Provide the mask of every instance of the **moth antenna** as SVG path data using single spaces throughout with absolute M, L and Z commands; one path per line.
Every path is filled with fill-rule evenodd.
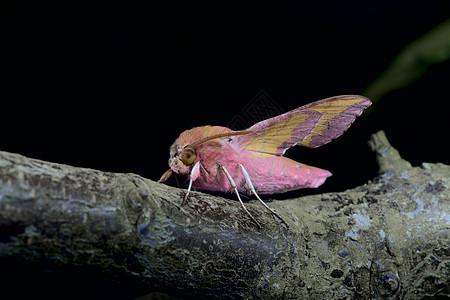
M 222 133 L 217 134 L 205 137 L 191 144 L 185 146 L 184 148 L 190 147 L 194 147 L 200 144 L 208 141 L 214 139 L 221 138 L 229 136 L 243 135 L 252 133 L 254 131 L 250 130 L 244 130 L 242 131 L 237 131 Z

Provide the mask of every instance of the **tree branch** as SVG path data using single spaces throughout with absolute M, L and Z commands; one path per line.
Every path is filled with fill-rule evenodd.
M 90 273 L 111 281 L 187 296 L 242 298 L 306 298 L 310 299 L 339 298 L 369 298 L 449 296 L 449 200 L 448 183 L 450 167 L 442 164 L 425 163 L 418 167 L 411 167 L 388 142 L 382 131 L 371 137 L 370 146 L 376 152 L 381 174 L 371 182 L 344 192 L 313 195 L 269 203 L 283 217 L 291 228 L 287 229 L 255 200 L 246 205 L 263 227 L 260 231 L 241 209 L 238 202 L 198 192 L 192 192 L 186 206 L 180 206 L 185 191 L 146 179 L 134 174 L 116 174 L 46 162 L 0 151 L 0 263 L 20 261 L 29 266 L 43 266 L 50 271 L 88 269 Z

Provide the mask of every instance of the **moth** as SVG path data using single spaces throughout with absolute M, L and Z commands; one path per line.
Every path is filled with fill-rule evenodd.
M 368 98 L 356 95 L 343 95 L 329 98 L 311 103 L 278 116 L 257 123 L 245 130 L 236 131 L 220 126 L 206 126 L 196 127 L 182 132 L 170 148 L 169 170 L 164 173 L 158 182 L 164 182 L 171 176 L 173 172 L 189 176 L 189 184 L 182 205 L 186 203 L 189 194 L 193 186 L 199 189 L 211 191 L 235 192 L 244 211 L 257 226 L 261 228 L 260 224 L 246 208 L 239 193 L 252 194 L 276 217 L 287 226 L 287 224 L 279 214 L 273 210 L 260 198 L 258 194 L 273 194 L 305 188 L 316 188 L 323 184 L 326 179 L 332 175 L 329 171 L 300 163 L 283 156 L 287 149 L 296 145 L 312 148 L 321 146 L 340 136 L 371 103 Z

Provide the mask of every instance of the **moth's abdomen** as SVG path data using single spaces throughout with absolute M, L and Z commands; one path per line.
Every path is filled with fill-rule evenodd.
M 243 166 L 247 169 L 247 170 L 257 192 L 263 194 L 271 194 L 280 193 L 303 188 L 314 188 L 318 187 L 324 183 L 326 179 L 332 175 L 329 171 L 314 167 L 299 163 L 288 158 L 280 156 L 268 155 L 262 155 L 258 154 L 258 156 L 266 156 L 264 157 L 254 159 L 253 162 Z

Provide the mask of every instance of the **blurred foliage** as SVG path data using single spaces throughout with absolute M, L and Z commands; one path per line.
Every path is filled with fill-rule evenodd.
M 387 68 L 375 81 L 370 84 L 363 94 L 371 99 L 376 104 L 379 99 L 389 92 L 406 86 L 421 77 L 431 65 L 442 63 L 450 58 L 450 20 L 447 20 L 431 30 L 408 45 L 403 49 Z M 374 105 L 371 108 L 373 109 Z

